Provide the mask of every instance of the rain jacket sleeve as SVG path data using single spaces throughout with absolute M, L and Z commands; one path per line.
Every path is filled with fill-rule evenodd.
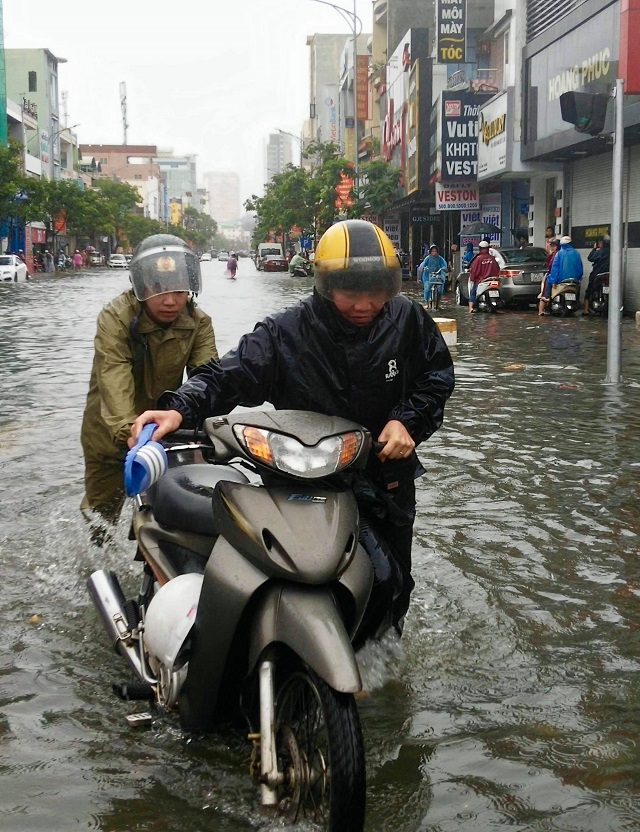
M 198 320 L 196 333 L 193 345 L 188 359 L 187 370 L 188 375 L 191 376 L 198 367 L 205 364 L 212 359 L 217 362 L 218 356 L 215 340 L 215 337 L 211 319 L 208 315 L 203 314 Z
M 437 326 L 431 318 L 418 304 L 414 304 L 420 342 L 415 354 L 416 366 L 413 374 L 413 381 L 409 384 L 404 397 L 390 412 L 389 419 L 401 421 L 417 445 L 429 438 L 442 425 L 444 414 L 444 406 L 454 389 L 455 383 L 453 361 L 444 339 Z
M 132 369 L 133 359 L 127 324 L 107 307 L 98 316 L 95 346 L 94 365 L 100 399 L 101 417 L 113 436 L 115 443 L 125 443 L 130 432 L 130 426 L 136 417 L 135 384 Z
M 226 354 L 219 362 L 211 361 L 196 370 L 189 380 L 176 392 L 167 391 L 160 397 L 158 404 L 161 408 L 178 410 L 183 417 L 183 427 L 194 427 L 210 416 L 228 413 L 237 405 L 252 407 L 259 406 L 270 399 L 272 387 L 278 375 L 277 366 L 278 356 L 272 340 L 272 336 L 263 322 L 251 333 L 242 337 L 237 348 Z

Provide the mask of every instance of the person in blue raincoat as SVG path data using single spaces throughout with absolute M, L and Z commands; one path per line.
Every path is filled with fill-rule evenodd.
M 579 254 L 571 244 L 571 238 L 568 236 L 563 236 L 560 240 L 560 249 L 553 260 L 549 274 L 547 278 L 544 290 L 544 301 L 546 302 L 550 299 L 551 287 L 560 283 L 571 280 L 580 282 L 583 275 L 583 267 L 582 260 Z
M 465 250 L 462 256 L 462 263 L 463 267 L 469 268 L 470 264 L 473 259 L 474 255 L 474 246 L 472 242 L 467 242 L 466 245 Z
M 429 253 L 420 265 L 420 278 L 423 284 L 423 297 L 426 302 L 430 297 L 431 291 L 431 287 L 435 282 L 438 287 L 439 298 L 442 296 L 447 275 L 447 264 L 444 258 L 439 255 L 438 247 L 434 244 L 429 248 Z

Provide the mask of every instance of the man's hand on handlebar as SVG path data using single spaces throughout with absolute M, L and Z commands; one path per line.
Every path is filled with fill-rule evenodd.
M 182 415 L 177 410 L 152 410 L 143 412 L 134 422 L 131 428 L 131 438 L 128 439 L 128 446 L 131 448 L 136 444 L 137 438 L 144 426 L 150 423 L 156 423 L 159 427 L 153 432 L 152 441 L 158 441 L 168 434 L 178 429 L 183 421 Z
M 389 420 L 378 437 L 378 442 L 385 445 L 378 454 L 379 459 L 383 462 L 388 459 L 399 459 L 408 457 L 415 447 L 415 443 L 405 427 L 399 420 Z

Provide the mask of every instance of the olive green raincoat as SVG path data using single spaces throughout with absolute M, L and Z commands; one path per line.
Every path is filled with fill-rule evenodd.
M 81 507 L 98 509 L 104 514 L 117 517 L 123 501 L 123 464 L 132 421 L 145 410 L 155 408 L 157 399 L 164 390 L 175 390 L 182 384 L 185 368 L 189 371 L 213 358 L 218 359 L 211 319 L 201 309 L 187 307 L 171 325 L 163 327 L 153 321 L 131 291 L 126 291 L 104 307 L 98 316 L 94 358 L 87 401 L 82 424 L 81 439 L 85 460 L 85 496 Z M 137 326 L 132 323 L 137 316 Z

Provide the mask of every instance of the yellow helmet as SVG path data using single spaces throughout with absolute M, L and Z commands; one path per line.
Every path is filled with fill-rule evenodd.
M 383 289 L 390 299 L 399 292 L 402 284 L 402 272 L 400 263 L 390 240 L 382 230 L 372 223 L 361 220 L 347 220 L 332 225 L 321 238 L 316 249 L 314 263 L 315 287 L 321 295 L 330 298 L 332 289 L 365 292 L 376 292 Z

